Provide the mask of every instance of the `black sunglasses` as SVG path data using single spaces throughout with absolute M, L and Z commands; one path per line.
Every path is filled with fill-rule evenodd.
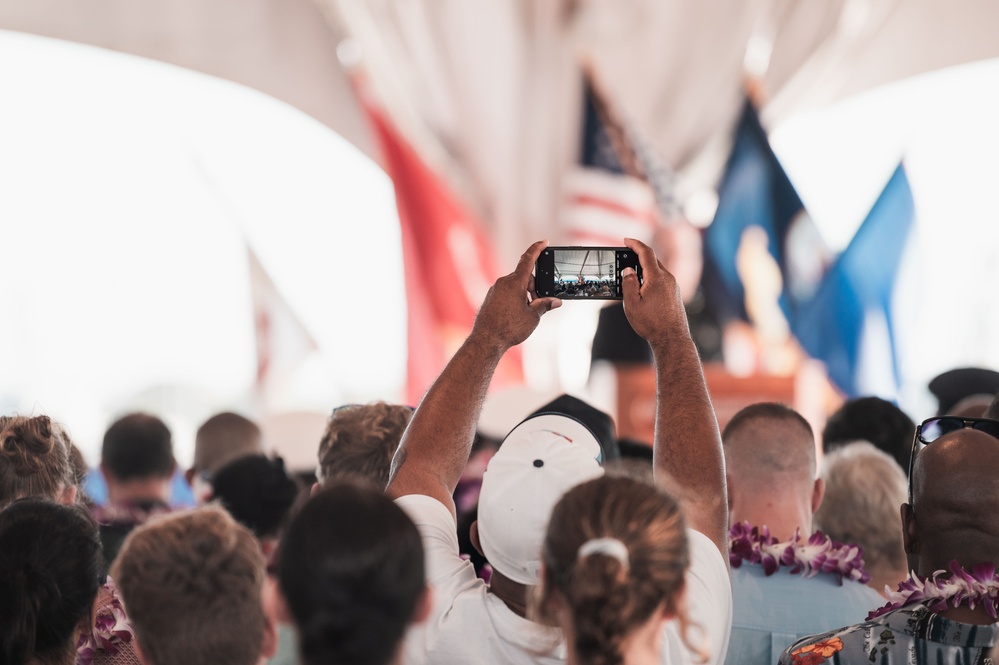
M 924 420 L 916 429 L 912 444 L 908 469 L 908 502 L 912 507 L 913 497 L 912 475 L 916 455 L 921 448 L 952 432 L 966 428 L 976 429 L 999 439 L 999 421 L 981 418 L 963 418 L 951 416 L 940 416 Z M 917 449 L 917 444 L 923 445 Z

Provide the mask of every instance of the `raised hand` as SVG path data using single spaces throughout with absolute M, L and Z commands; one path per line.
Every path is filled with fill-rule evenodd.
M 624 299 L 624 310 L 627 318 L 634 330 L 654 347 L 679 333 L 689 334 L 686 315 L 677 282 L 656 257 L 653 248 L 637 240 L 625 238 L 624 244 L 637 253 L 643 272 L 643 284 L 639 284 L 637 276 L 633 269 L 627 267 L 622 273 L 622 288 Z
M 506 349 L 521 343 L 527 339 L 537 326 L 543 314 L 561 306 L 561 300 L 554 298 L 539 298 L 535 291 L 532 271 L 539 255 L 547 245 L 547 241 L 538 241 L 531 245 L 521 257 L 515 271 L 497 280 L 490 289 L 476 317 L 470 338 L 485 340 L 499 348 Z

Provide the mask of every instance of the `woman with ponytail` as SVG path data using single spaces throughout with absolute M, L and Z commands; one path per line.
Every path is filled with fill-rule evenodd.
M 402 641 L 410 625 L 420 622 L 429 612 L 429 594 L 426 588 L 422 544 L 415 525 L 398 506 L 376 489 L 347 482 L 333 485 L 312 497 L 292 519 L 279 545 L 278 573 L 281 592 L 296 627 L 301 665 L 394 665 L 400 662 Z
M 555 507 L 548 528 L 542 554 L 543 562 L 542 580 L 532 604 L 536 620 L 563 629 L 569 665 L 660 665 L 665 624 L 676 618 L 684 644 L 697 653 L 687 640 L 687 621 L 684 599 L 684 578 L 690 561 L 683 518 L 676 501 L 651 485 L 631 478 L 606 476 L 581 484 L 567 492 Z
M 101 546 L 96 524 L 84 508 L 63 506 L 46 500 L 34 498 L 15 501 L 0 512 L 0 661 L 6 665 L 73 665 L 77 656 L 77 644 L 81 635 L 89 631 L 94 602 L 98 592 L 101 557 Z

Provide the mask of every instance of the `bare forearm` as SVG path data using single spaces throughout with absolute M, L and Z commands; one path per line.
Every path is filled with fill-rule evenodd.
M 491 378 L 505 349 L 494 343 L 473 336 L 466 340 L 425 395 L 408 426 L 393 464 L 395 473 L 393 485 L 407 469 L 432 469 L 442 487 L 452 492 L 457 484 L 468 458 L 476 429 L 477 421 Z
M 676 330 L 652 345 L 656 366 L 658 403 L 654 454 L 655 474 L 659 483 L 678 496 L 686 508 L 689 525 L 708 536 L 724 551 L 727 543 L 727 504 L 724 459 L 717 421 L 708 393 L 699 357 L 685 327 Z

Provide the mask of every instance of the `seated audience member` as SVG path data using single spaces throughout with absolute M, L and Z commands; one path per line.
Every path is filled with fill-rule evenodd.
M 990 369 L 973 367 L 967 367 L 949 370 L 937 376 L 928 383 L 929 391 L 938 399 L 938 415 L 952 415 L 962 417 L 982 417 L 991 397 L 999 393 L 999 372 Z
M 820 533 L 811 534 L 813 514 L 822 502 L 824 483 L 817 475 L 815 443 L 810 425 L 799 413 L 781 404 L 762 403 L 748 406 L 736 414 L 723 431 L 730 505 L 732 582 L 734 612 L 731 644 L 726 660 L 727 665 L 773 663 L 785 646 L 806 635 L 848 624 L 879 605 L 884 599 L 865 584 L 869 578 L 863 569 L 863 561 L 857 547 L 832 542 Z
M 211 483 L 213 475 L 226 464 L 243 456 L 264 454 L 261 429 L 254 422 L 238 414 L 230 412 L 221 412 L 207 419 L 196 431 L 193 465 L 185 473 L 186 480 L 192 488 L 196 501 L 200 504 L 205 502 L 211 494 Z
M 68 506 L 74 505 L 79 497 L 74 472 L 67 447 L 71 442 L 65 430 L 45 416 L 30 417 L 10 416 L 0 418 L 0 507 L 22 497 L 35 497 L 47 499 Z M 137 662 L 129 637 L 131 633 L 113 584 L 110 580 L 100 586 L 93 608 L 93 631 L 78 643 L 82 663 L 132 665 Z M 106 559 L 103 555 L 100 560 L 102 580 L 107 566 Z
M 665 626 L 670 619 L 677 618 L 685 641 L 688 623 L 684 599 L 684 578 L 690 562 L 683 516 L 676 501 L 648 483 L 623 477 L 602 477 L 569 490 L 554 507 L 543 546 L 541 585 L 531 608 L 538 620 L 561 629 L 567 643 L 568 665 L 660 663 Z
M 394 665 L 401 662 L 403 639 L 409 626 L 422 620 L 429 610 L 429 595 L 425 580 L 423 552 L 418 531 L 406 514 L 380 491 L 369 484 L 336 483 L 317 492 L 294 516 L 282 539 L 278 568 L 281 592 L 295 624 L 301 665 Z
M 168 512 L 172 478 L 176 465 L 173 454 L 171 433 L 163 421 L 149 414 L 133 413 L 118 419 L 106 431 L 103 441 L 100 468 L 108 489 L 108 505 L 93 508 L 100 527 L 106 562 L 111 565 L 125 537 L 136 526 L 144 523 L 153 515 Z
M 916 425 L 909 416 L 891 402 L 877 397 L 863 397 L 848 400 L 835 412 L 828 419 L 822 432 L 823 452 L 829 453 L 836 449 L 857 441 L 867 441 L 893 458 L 904 472 L 908 467 L 910 448 Z
M 71 665 L 76 661 L 78 640 L 91 629 L 91 615 L 100 584 L 101 546 L 96 524 L 83 506 L 66 507 L 38 497 L 16 501 L 0 512 L 0 652 L 0 661 L 6 665 Z
M 251 530 L 260 543 L 266 560 L 276 547 L 280 529 L 299 494 L 300 488 L 287 472 L 280 458 L 270 459 L 263 455 L 251 455 L 235 459 L 218 470 L 213 479 L 213 500 L 219 502 L 238 522 Z
M 886 586 L 892 589 L 909 573 L 898 518 L 898 509 L 906 500 L 906 477 L 904 472 L 891 457 L 868 442 L 855 442 L 832 452 L 824 458 L 822 477 L 825 483 L 825 497 L 814 515 L 816 526 L 834 541 L 854 544 L 862 549 L 865 568 L 871 578 L 867 585 L 882 595 Z
M 258 543 L 249 530 L 237 523 L 219 506 L 206 506 L 192 510 L 159 517 L 131 531 L 111 570 L 125 603 L 135 633 L 136 651 L 144 665 L 187 665 L 193 663 L 220 665 L 257 665 L 274 653 L 276 642 L 274 626 L 262 609 L 262 587 L 265 575 L 264 563 Z
M 999 640 L 997 619 L 999 578 L 995 573 L 999 557 L 999 439 L 999 421 L 950 418 L 930 418 L 920 425 L 913 443 L 913 459 L 909 482 L 909 500 L 901 508 L 903 540 L 913 573 L 888 596 L 889 603 L 867 616 L 867 621 L 805 638 L 784 650 L 779 663 L 877 663 L 881 665 L 952 665 L 990 662 L 988 655 Z
M 376 402 L 365 405 L 347 405 L 335 408 L 328 419 L 326 429 L 320 442 L 318 456 L 321 482 L 324 486 L 333 481 L 348 479 L 370 482 L 382 489 L 387 485 L 393 456 L 413 413 L 412 407 L 382 402 Z
M 525 618 L 528 591 L 540 582 L 541 547 L 552 508 L 566 490 L 602 474 L 598 439 L 581 422 L 563 415 L 534 416 L 517 426 L 505 439 L 485 472 L 479 506 L 479 520 L 471 531 L 495 570 L 488 585 L 476 578 L 472 565 L 459 557 L 452 493 L 468 457 L 486 390 L 499 360 L 507 350 L 528 338 L 544 313 L 562 304 L 558 299 L 537 297 L 533 292 L 531 270 L 546 242 L 531 245 L 513 273 L 498 280 L 486 296 L 470 335 L 426 394 L 405 434 L 394 461 L 395 472 L 387 490 L 420 528 L 434 600 L 427 622 L 411 632 L 404 647 L 407 664 L 476 662 L 561 663 L 566 655 L 558 632 Z M 727 554 L 724 464 L 717 427 L 675 282 L 646 245 L 627 238 L 626 243 L 639 255 L 645 278 L 640 286 L 634 271 L 627 268 L 623 277 L 626 312 L 635 330 L 649 342 L 657 361 L 658 404 L 655 452 L 656 480 L 679 496 L 687 516 L 691 567 L 685 579 L 692 621 L 701 624 L 713 657 L 726 651 L 732 602 L 725 558 Z M 662 645 L 665 663 L 693 662 L 695 657 L 683 644 L 675 622 L 670 622 Z

